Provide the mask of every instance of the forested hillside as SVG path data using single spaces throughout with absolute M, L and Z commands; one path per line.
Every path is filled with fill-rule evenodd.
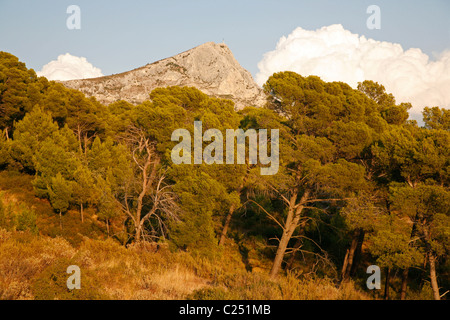
M 41 77 L 10 53 L 0 52 L 0 299 L 440 299 L 446 299 L 450 280 L 450 110 L 432 106 L 423 111 L 424 127 L 408 119 L 409 103 L 398 104 L 382 85 L 371 81 L 361 82 L 356 90 L 341 82 L 328 83 L 315 76 L 304 77 L 292 72 L 275 73 L 263 86 L 269 97 L 265 108 L 248 107 L 236 112 L 232 100 L 213 98 L 192 87 L 157 88 L 150 93 L 147 101 L 137 105 L 119 101 L 104 105 L 78 91 Z M 279 129 L 279 171 L 274 175 L 260 175 L 265 164 L 172 164 L 171 152 L 176 143 L 171 138 L 175 129 L 184 128 L 193 134 L 195 121 L 202 121 L 203 129 L 219 129 L 225 137 L 225 129 Z M 366 268 L 375 264 L 382 269 L 382 290 L 368 290 Z M 82 273 L 82 289 L 70 291 L 66 286 L 68 265 L 78 265 Z

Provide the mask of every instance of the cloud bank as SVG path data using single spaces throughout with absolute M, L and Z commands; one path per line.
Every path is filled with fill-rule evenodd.
M 81 79 L 99 77 L 103 75 L 100 69 L 95 67 L 90 63 L 83 57 L 79 57 L 71 55 L 67 52 L 66 54 L 58 56 L 57 60 L 54 60 L 43 66 L 42 70 L 37 72 L 37 76 L 44 76 L 50 80 L 59 80 L 63 81 L 66 80 Z
M 372 80 L 384 85 L 387 91 L 395 96 L 397 103 L 404 102 L 410 102 L 414 105 L 410 112 L 411 118 L 418 120 L 422 119 L 421 112 L 424 106 L 437 106 L 450 108 L 450 50 L 443 53 L 435 61 L 431 61 L 428 56 L 419 49 L 410 49 L 405 51 L 398 43 L 382 42 L 360 36 L 344 29 L 342 25 L 330 25 L 314 31 L 297 28 L 287 37 L 283 36 L 279 41 L 274 51 L 268 52 L 258 64 L 259 72 L 256 76 L 256 82 L 261 86 L 274 72 L 287 71 L 295 71 L 303 76 L 316 75 L 327 81 L 340 81 L 348 83 L 352 88 L 357 88 L 357 83 L 366 80 Z

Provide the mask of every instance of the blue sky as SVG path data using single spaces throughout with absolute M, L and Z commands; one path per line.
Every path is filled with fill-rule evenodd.
M 208 41 L 220 42 L 225 41 L 243 67 L 255 75 L 258 71 L 257 63 L 262 59 L 264 53 L 274 49 L 280 37 L 289 34 L 297 27 L 312 30 L 333 24 L 342 24 L 348 31 L 378 40 L 402 44 L 404 49 L 419 48 L 431 57 L 435 54 L 450 49 L 450 0 L 417 1 L 413 0 L 381 1 L 349 0 L 338 1 L 334 0 L 304 1 L 284 0 L 274 1 L 268 0 L 214 1 L 210 0 L 120 1 L 105 0 L 83 1 L 79 0 L 63 1 L 0 0 L 0 50 L 9 52 L 17 56 L 30 67 L 39 70 L 47 63 L 65 53 L 84 57 L 106 75 L 126 71 L 160 59 L 168 57 Z M 366 9 L 371 3 L 381 7 L 382 30 L 369 30 L 366 26 Z M 81 30 L 68 30 L 66 26 L 67 6 L 75 4 L 81 8 Z

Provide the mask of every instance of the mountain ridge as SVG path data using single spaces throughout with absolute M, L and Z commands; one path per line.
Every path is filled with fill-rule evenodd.
M 120 100 L 124 100 L 136 105 L 148 99 L 150 92 L 157 87 L 180 86 L 192 86 L 213 97 L 231 99 L 235 104 L 235 108 L 239 110 L 246 106 L 253 106 L 262 107 L 266 101 L 266 96 L 263 91 L 255 82 L 251 74 L 240 65 L 227 45 L 209 42 L 185 51 L 171 57 L 159 60 L 134 69 L 117 74 L 94 78 L 64 81 L 59 81 L 67 87 L 79 90 L 88 96 L 92 96 L 104 104 L 108 104 Z

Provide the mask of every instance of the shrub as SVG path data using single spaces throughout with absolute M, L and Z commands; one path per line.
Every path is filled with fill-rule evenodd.
M 38 233 L 38 228 L 36 223 L 37 217 L 35 210 L 22 203 L 18 204 L 10 202 L 6 207 L 2 199 L 5 197 L 5 193 L 0 193 L 0 226 L 8 230 L 27 231 L 36 234 Z
M 33 233 L 37 233 L 38 229 L 36 224 L 37 216 L 34 210 L 22 205 L 20 210 L 16 217 L 16 229 L 19 231 L 24 231 L 28 230 Z
M 67 267 L 76 263 L 75 261 L 65 258 L 61 258 L 54 264 L 46 268 L 42 273 L 38 275 L 33 283 L 33 292 L 35 299 L 42 300 L 95 300 L 108 299 L 107 295 L 100 292 L 98 283 L 94 274 L 90 273 L 88 269 L 82 270 L 81 277 L 81 289 L 68 289 L 67 284 L 67 280 L 70 276 L 67 272 Z

